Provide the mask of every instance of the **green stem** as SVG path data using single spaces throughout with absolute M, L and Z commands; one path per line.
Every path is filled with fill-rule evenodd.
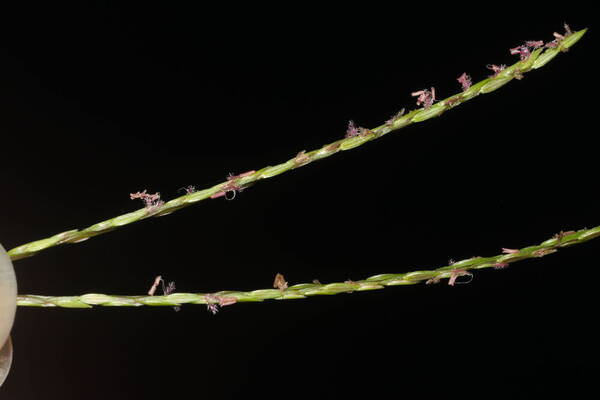
M 447 266 L 431 270 L 422 270 L 405 273 L 376 275 L 359 281 L 350 281 L 326 284 L 316 283 L 297 284 L 285 289 L 265 289 L 250 291 L 222 291 L 214 293 L 174 293 L 163 296 L 123 296 L 100 294 L 86 294 L 79 296 L 62 296 L 18 295 L 17 302 L 19 306 L 57 307 L 74 308 L 90 308 L 94 305 L 101 306 L 179 306 L 183 304 L 218 304 L 227 305 L 239 302 L 258 302 L 268 299 L 288 300 L 318 295 L 330 295 L 360 291 L 383 289 L 385 286 L 410 285 L 425 281 L 429 283 L 436 283 L 443 279 L 450 279 L 450 283 L 459 276 L 468 274 L 468 271 L 493 267 L 504 268 L 512 263 L 526 259 L 540 257 L 556 252 L 560 248 L 578 244 L 600 236 L 600 226 L 589 229 L 585 229 L 574 232 L 562 232 L 538 245 L 530 246 L 516 250 L 505 249 L 503 253 L 492 257 L 475 257 L 459 261 Z
M 584 35 L 587 29 L 574 32 L 558 42 L 557 47 L 551 48 L 540 48 L 532 52 L 529 57 L 516 63 L 494 75 L 475 84 L 466 90 L 438 102 L 429 107 L 413 110 L 406 114 L 396 117 L 384 124 L 372 129 L 363 129 L 360 134 L 325 145 L 319 149 L 308 152 L 301 151 L 293 158 L 281 164 L 266 167 L 221 183 L 207 189 L 184 195 L 160 205 L 145 208 L 97 223 L 82 230 L 69 230 L 45 239 L 35 241 L 15 247 L 8 252 L 11 259 L 15 260 L 34 255 L 43 250 L 65 243 L 75 243 L 149 217 L 165 215 L 198 202 L 232 190 L 239 190 L 263 179 L 271 178 L 287 171 L 330 156 L 340 151 L 350 150 L 367 142 L 381 137 L 388 133 L 405 127 L 414 123 L 421 122 L 440 115 L 444 112 L 461 104 L 481 94 L 489 93 L 499 88 L 515 78 L 519 79 L 530 70 L 542 67 L 562 51 L 566 51 Z

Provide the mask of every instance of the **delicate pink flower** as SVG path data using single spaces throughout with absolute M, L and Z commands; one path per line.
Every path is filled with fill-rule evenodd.
M 164 295 L 168 295 L 174 292 L 176 288 L 175 286 L 175 282 L 169 282 L 167 286 L 165 286 L 164 279 L 163 281 L 162 276 L 158 275 L 155 279 L 151 287 L 148 292 L 148 295 L 153 296 L 159 284 L 163 285 L 162 286 L 162 290 Z
M 553 41 L 549 42 L 545 45 L 545 47 L 552 48 L 556 48 L 565 37 L 570 35 L 573 33 L 572 32 L 569 26 L 565 23 L 564 26 L 565 31 L 564 35 L 556 32 L 552 33 L 555 38 Z
M 525 45 L 531 48 L 536 49 L 537 49 L 543 46 L 544 44 L 544 42 L 540 40 L 538 41 L 526 41 Z
M 277 288 L 282 291 L 282 292 L 288 288 L 288 283 L 285 279 L 283 275 L 281 273 L 277 273 L 274 280 L 273 285 L 274 288 Z
M 486 65 L 486 68 L 491 70 L 495 73 L 489 77 L 494 77 L 497 75 L 506 68 L 506 65 L 502 64 L 503 65 L 498 66 L 494 64 L 490 64 Z
M 499 263 L 495 263 L 494 266 L 495 269 L 502 269 L 508 267 L 509 264 L 507 263 L 497 262 Z
M 531 50 L 539 48 L 544 45 L 544 41 L 526 41 L 524 45 L 521 45 L 514 48 L 510 49 L 510 54 L 519 54 L 520 60 L 524 60 L 528 58 L 531 54 Z
M 175 291 L 175 283 L 173 282 L 169 282 L 169 284 L 165 287 L 164 281 L 160 275 L 155 278 L 155 279 L 151 287 L 148 292 L 149 297 L 150 296 L 154 296 L 156 290 L 159 284 L 162 284 L 163 295 L 167 296 Z M 174 309 L 175 311 L 179 311 L 181 307 L 175 306 Z
M 226 200 L 233 200 L 238 192 L 241 192 L 245 189 L 237 183 L 240 178 L 252 175 L 257 171 L 252 170 L 236 175 L 230 172 L 226 178 L 228 182 L 224 186 L 223 184 L 222 190 L 210 196 L 211 199 L 217 199 L 215 198 L 225 197 Z
M 424 108 L 429 108 L 435 101 L 435 88 L 431 86 L 431 90 L 425 89 L 411 93 L 411 96 L 415 97 L 419 97 L 417 99 L 417 106 L 421 105 L 422 103 Z
M 143 192 L 130 193 L 130 199 L 139 199 L 144 202 L 145 208 L 150 209 L 158 207 L 163 205 L 164 203 L 160 198 L 160 193 L 148 194 L 145 189 Z
M 175 286 L 175 282 L 171 281 L 173 282 L 169 282 L 167 286 L 165 287 L 163 281 L 163 291 L 164 295 L 168 295 L 174 292 L 176 288 Z
M 182 190 L 183 189 L 186 193 L 187 194 L 191 194 L 196 192 L 196 190 L 195 186 L 191 185 L 187 185 L 189 186 L 180 189 L 178 190 Z
M 206 301 L 207 309 L 207 311 L 211 312 L 214 316 L 219 310 L 219 303 L 218 296 L 212 295 L 213 294 L 208 294 L 204 296 Z
M 463 92 L 466 91 L 471 87 L 472 83 L 471 77 L 465 72 L 461 76 L 457 78 L 457 81 L 461 84 Z
M 218 312 L 220 307 L 222 307 L 234 304 L 237 302 L 237 298 L 232 296 L 220 296 L 212 294 L 208 294 L 204 296 L 206 301 L 207 310 L 213 314 L 215 314 Z
M 214 303 L 207 303 L 207 310 L 213 314 L 213 315 L 217 313 L 219 311 L 219 307 L 218 304 Z
M 510 49 L 510 53 L 514 55 L 519 53 L 520 59 L 520 60 L 524 60 L 528 58 L 531 54 L 530 48 L 526 45 L 522 45 L 517 47 Z
M 360 128 L 355 125 L 354 121 L 350 120 L 346 131 L 345 138 L 348 138 L 356 136 L 360 134 Z

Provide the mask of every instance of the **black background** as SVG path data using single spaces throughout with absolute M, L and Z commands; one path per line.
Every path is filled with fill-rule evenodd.
M 0 212 L 0 241 L 6 249 L 70 229 L 82 228 L 140 207 L 128 194 L 145 189 L 171 200 L 188 184 L 202 189 L 222 181 L 228 175 L 273 165 L 342 137 L 349 119 L 366 128 L 379 125 L 403 107 L 415 108 L 412 91 L 434 86 L 442 99 L 461 90 L 455 79 L 466 70 L 477 82 L 490 74 L 485 65 L 515 63 L 508 50 L 527 40 L 550 40 L 566 20 L 575 29 L 592 28 L 570 52 L 493 93 L 475 99 L 442 116 L 253 186 L 232 200 L 207 200 L 163 218 L 149 219 L 79 244 L 58 247 L 15 263 L 21 294 L 72 295 L 88 293 L 143 294 L 159 273 L 184 292 L 269 288 L 277 271 L 291 283 L 361 279 L 379 273 L 433 268 L 476 255 L 496 255 L 502 247 L 517 248 L 543 241 L 559 231 L 597 226 L 597 194 L 594 62 L 597 46 L 591 13 L 556 10 L 555 15 L 541 17 L 539 8 L 486 3 L 477 11 L 456 3 L 452 10 L 343 5 L 331 11 L 301 3 L 243 7 L 228 3 L 219 11 L 200 5 L 165 5 L 95 3 L 43 6 L 23 3 L 20 9 L 3 10 L 0 46 L 0 172 L 3 184 Z M 421 398 L 542 398 L 554 393 L 576 397 L 593 384 L 596 242 L 589 242 L 544 258 L 520 262 L 503 271 L 480 270 L 469 285 L 420 285 L 289 301 L 236 304 L 213 316 L 202 306 L 184 306 L 179 313 L 170 308 L 19 309 L 13 330 L 15 358 L 10 376 L 0 391 L 1 399 L 141 399 L 311 396 L 315 398 L 406 396 Z

